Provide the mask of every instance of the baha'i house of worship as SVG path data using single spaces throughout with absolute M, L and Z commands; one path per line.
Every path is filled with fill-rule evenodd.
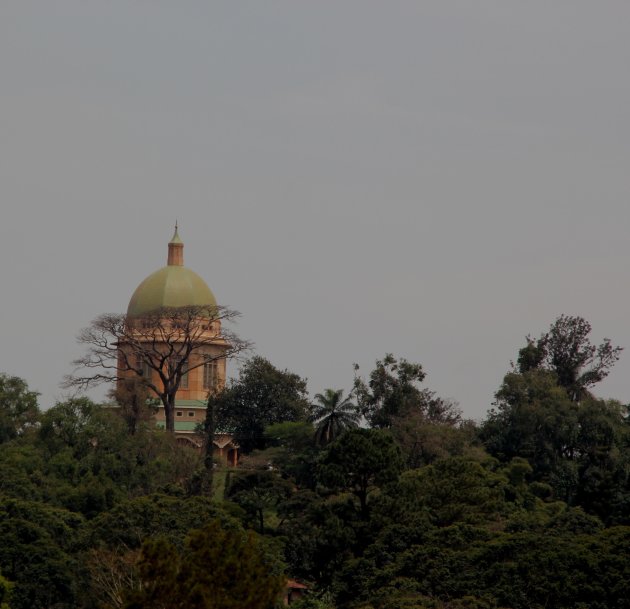
M 161 311 L 206 307 L 210 310 L 217 307 L 215 296 L 206 283 L 197 273 L 184 266 L 183 245 L 176 224 L 174 236 L 168 244 L 167 264 L 144 279 L 135 290 L 128 305 L 127 318 L 138 330 L 139 340 L 151 344 L 151 349 L 166 353 L 172 351 L 173 336 L 169 336 L 168 342 L 161 336 L 163 327 L 167 324 L 150 324 L 146 321 Z M 226 377 L 226 352 L 230 346 L 221 333 L 221 321 L 216 319 L 199 318 L 196 323 L 201 324 L 194 334 L 199 342 L 193 346 L 193 353 L 189 357 L 198 359 L 183 376 L 175 397 L 174 428 L 178 442 L 201 447 L 202 441 L 196 430 L 205 420 L 208 395 L 224 386 Z M 230 433 L 215 433 L 214 444 L 214 454 L 229 465 L 236 465 L 238 458 L 238 446 Z M 145 365 L 141 374 L 158 387 L 161 383 L 158 372 Z M 164 407 L 160 404 L 154 417 L 158 427 L 164 428 L 166 424 Z M 122 353 L 126 346 L 119 345 L 119 357 L 134 356 Z M 136 373 L 130 369 L 125 376 L 132 378 Z M 150 330 L 156 326 L 159 330 Z M 138 367 L 143 367 L 140 361 Z

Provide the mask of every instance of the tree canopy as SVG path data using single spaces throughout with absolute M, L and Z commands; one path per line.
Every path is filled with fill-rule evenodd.
M 363 517 L 367 517 L 368 496 L 375 488 L 395 480 L 402 469 L 403 463 L 400 450 L 390 435 L 380 430 L 356 429 L 345 433 L 327 449 L 320 463 L 319 478 L 323 484 L 331 488 L 346 490 L 354 495 L 359 501 L 360 510 Z
M 38 393 L 29 390 L 25 381 L 17 377 L 0 374 L 0 443 L 13 439 L 23 433 L 35 424 L 39 416 L 38 400 Z
M 518 372 L 523 373 L 533 369 L 543 369 L 551 371 L 556 375 L 557 383 L 566 390 L 567 394 L 572 401 L 578 401 L 587 395 L 590 388 L 607 377 L 613 365 L 618 361 L 622 348 L 614 345 L 606 337 L 598 346 L 590 343 L 591 324 L 581 317 L 562 315 L 550 326 L 549 332 L 543 333 L 537 341 L 527 336 L 527 344 L 518 352 Z
M 178 444 L 176 437 L 152 426 L 149 413 L 130 398 L 124 410 L 76 396 L 39 411 L 36 394 L 20 379 L 0 375 L 3 432 L 0 455 L 0 607 L 16 609 L 233 608 L 275 608 L 286 583 L 285 598 L 296 609 L 588 609 L 630 608 L 627 558 L 630 551 L 630 429 L 627 402 L 597 397 L 592 389 L 610 370 L 620 350 L 607 340 L 597 347 L 588 342 L 590 326 L 580 318 L 560 317 L 539 340 L 528 339 L 497 389 L 493 406 L 482 423 L 462 420 L 458 407 L 425 388 L 422 366 L 387 355 L 364 380 L 357 376 L 351 401 L 338 390 L 322 390 L 314 405 L 309 404 L 305 379 L 258 356 L 245 363 L 239 377 L 208 402 L 207 442 L 215 426 L 238 431 L 243 455 L 237 467 L 212 462 L 211 455 Z M 348 415 L 349 426 L 330 422 L 339 414 Z M 214 473 L 200 485 L 200 471 Z
M 495 404 L 481 428 L 480 435 L 490 453 L 504 462 L 516 457 L 526 458 L 533 468 L 533 476 L 542 483 L 549 484 L 556 497 L 572 504 L 579 504 L 610 521 L 617 520 L 614 496 L 621 502 L 626 501 L 630 469 L 627 455 L 630 439 L 626 407 L 617 402 L 598 399 L 588 389 L 605 378 L 622 351 L 606 339 L 597 347 L 589 341 L 590 324 L 580 317 L 560 316 L 537 341 L 527 338 L 527 344 L 519 351 L 517 365 L 505 376 L 496 396 Z
M 397 359 L 391 354 L 386 354 L 382 360 L 377 360 L 375 368 L 370 373 L 367 381 L 357 374 L 355 375 L 353 391 L 357 398 L 359 409 L 370 425 L 375 428 L 390 428 L 397 418 L 411 416 L 418 414 L 432 422 L 457 422 L 462 417 L 456 405 L 438 397 L 430 389 L 420 387 L 426 376 L 421 364 L 410 362 L 403 358 Z M 355 363 L 355 373 L 360 369 Z
M 216 414 L 217 429 L 232 432 L 246 451 L 264 446 L 264 431 L 266 427 L 275 423 L 304 420 L 308 411 L 307 386 L 306 381 L 294 373 L 276 368 L 271 362 L 259 356 L 254 356 L 245 362 L 240 369 L 238 378 L 228 385 L 225 390 L 210 398 Z
M 343 399 L 343 390 L 326 389 L 323 394 L 319 393 L 314 396 L 315 400 L 311 407 L 309 419 L 316 424 L 315 435 L 317 442 L 323 445 L 329 443 L 334 440 L 345 430 L 357 427 L 360 419 L 360 415 L 350 395 Z
M 278 598 L 285 582 L 281 575 L 274 573 L 273 566 L 268 563 L 259 540 L 252 532 L 246 533 L 236 530 L 224 530 L 218 521 L 213 521 L 201 529 L 191 531 L 182 552 L 163 538 L 144 543 L 138 567 L 141 580 L 141 588 L 130 591 L 124 604 L 124 609 L 237 609 L 270 609 Z

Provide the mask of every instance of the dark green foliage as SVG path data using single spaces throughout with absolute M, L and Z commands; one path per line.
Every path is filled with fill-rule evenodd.
M 357 544 L 357 535 L 356 526 L 358 518 L 355 508 L 346 501 L 328 501 L 312 491 L 302 491 L 294 494 L 278 506 L 278 516 L 282 519 L 278 530 L 286 538 L 285 551 L 286 561 L 292 574 L 310 581 L 315 581 L 324 587 L 329 587 L 345 561 L 352 557 L 354 548 Z
M 17 377 L 0 374 L 0 443 L 10 440 L 24 433 L 35 425 L 39 416 L 39 410 L 37 402 L 38 393 L 30 391 L 25 381 Z
M 359 376 L 355 376 L 354 389 L 360 409 L 372 427 L 381 428 L 390 426 L 394 417 L 405 415 L 423 400 L 422 390 L 418 388 L 418 384 L 422 382 L 426 376 L 420 364 L 411 363 L 404 359 L 397 360 L 392 354 L 386 354 L 383 360 L 377 360 L 375 368 L 370 374 L 367 382 Z M 354 369 L 359 371 L 356 364 Z
M 386 596 L 404 598 L 425 597 L 435 603 L 439 599 L 448 607 L 447 599 L 457 599 L 494 606 L 516 609 L 551 607 L 562 609 L 585 607 L 600 609 L 629 606 L 627 578 L 623 574 L 627 569 L 621 556 L 628 550 L 628 529 L 614 529 L 595 535 L 517 533 L 509 534 L 457 526 L 435 531 L 419 544 L 397 554 L 393 563 L 379 567 L 372 558 L 347 563 L 346 570 L 339 579 L 339 597 L 343 604 L 354 599 L 368 601 L 382 607 Z
M 235 522 L 218 506 L 206 497 L 176 497 L 156 494 L 142 497 L 121 503 L 112 509 L 101 514 L 91 522 L 87 530 L 89 547 L 103 546 L 112 548 L 123 546 L 131 549 L 140 547 L 144 539 L 154 536 L 162 536 L 174 544 L 182 540 L 188 530 L 201 527 L 210 520 L 220 517 L 226 526 L 236 526 Z
M 306 391 L 306 381 L 295 374 L 277 369 L 267 359 L 257 356 L 247 361 L 240 370 L 238 379 L 230 384 L 225 390 L 215 396 L 212 401 L 216 415 L 216 430 L 229 430 L 236 436 L 245 452 L 264 447 L 264 429 L 270 425 L 283 422 L 304 420 L 309 407 Z
M 139 572 L 143 585 L 141 589 L 129 591 L 124 607 L 130 609 L 272 609 L 284 585 L 284 577 L 274 573 L 273 567 L 265 558 L 265 553 L 258 538 L 252 533 L 223 529 L 218 521 L 214 521 L 200 530 L 192 531 L 186 542 L 183 552 L 163 538 L 145 542 L 139 566 Z
M 251 525 L 257 527 L 261 535 L 265 530 L 264 518 L 267 511 L 277 508 L 281 501 L 291 495 L 293 488 L 291 484 L 284 480 L 276 473 L 272 471 L 254 471 L 250 472 L 243 472 L 231 478 L 231 482 L 226 494 L 227 498 L 239 505 L 249 515 Z
M 589 393 L 589 388 L 606 377 L 610 369 L 619 356 L 620 348 L 612 346 L 608 338 L 598 347 L 589 342 L 590 324 L 581 318 L 561 316 L 538 341 L 528 338 L 527 344 L 519 353 L 517 369 L 507 374 L 496 396 L 496 408 L 491 411 L 483 426 L 481 436 L 489 452 L 504 461 L 517 456 L 527 459 L 532 465 L 534 479 L 549 486 L 557 497 L 597 515 L 606 522 L 626 522 L 629 516 L 627 499 L 630 462 L 626 456 L 630 438 L 627 422 L 627 408 L 617 402 L 598 400 Z
M 406 511 L 419 510 L 424 511 L 433 525 L 442 527 L 458 523 L 478 523 L 489 522 L 498 518 L 502 504 L 506 480 L 503 476 L 490 472 L 478 463 L 461 458 L 451 458 L 423 468 L 406 472 L 401 477 L 397 484 L 387 490 L 392 495 L 406 507 Z
M 71 607 L 77 593 L 76 569 L 79 532 L 83 520 L 79 515 L 40 503 L 0 498 L 0 571 L 11 581 L 15 583 L 11 604 L 14 609 L 44 609 L 52 606 Z
M 123 420 L 113 411 L 84 398 L 58 404 L 44 414 L 36 443 L 45 461 L 41 466 L 48 486 L 47 496 L 57 504 L 82 513 L 90 518 L 129 497 L 158 491 L 177 481 L 189 479 L 195 468 L 198 457 L 194 451 L 178 446 L 171 435 L 153 430 L 138 429 L 133 436 L 129 434 Z
M 478 431 L 474 423 L 470 421 L 430 421 L 421 411 L 394 419 L 390 430 L 397 443 L 401 448 L 408 468 L 417 468 L 453 456 L 466 456 L 472 458 L 483 458 L 484 452 L 477 437 Z
M 307 422 L 287 422 L 272 425 L 266 428 L 265 433 L 266 443 L 268 447 L 264 453 L 268 457 L 268 462 L 281 471 L 283 476 L 292 480 L 300 487 L 314 490 L 316 485 L 315 468 L 317 459 L 322 447 L 316 444 L 312 424 Z
M 331 489 L 352 493 L 358 499 L 361 515 L 366 518 L 368 509 L 368 496 L 377 488 L 396 479 L 402 468 L 403 462 L 400 450 L 390 435 L 385 432 L 377 430 L 358 429 L 347 432 L 331 445 L 323 456 L 318 471 L 318 477 L 322 484 Z
M 558 386 L 554 374 L 543 370 L 532 370 L 525 373 L 510 373 L 505 376 L 503 383 L 496 395 L 496 409 L 491 410 L 482 430 L 482 437 L 489 452 L 504 461 L 508 461 L 517 456 L 527 459 L 539 474 L 547 474 L 551 472 L 559 460 L 570 456 L 577 440 L 577 405 L 570 400 L 563 388 Z
M 306 592 L 305 596 L 298 600 L 292 600 L 291 605 L 292 609 L 334 609 L 330 599 L 326 598 L 319 598 L 311 593 Z
M 396 582 L 391 587 L 380 590 L 378 594 L 368 602 L 357 605 L 353 605 L 353 609 L 498 609 L 495 601 L 491 598 L 480 598 L 468 595 L 459 599 L 451 599 L 447 601 L 441 601 L 406 589 L 406 583 L 404 579 Z
M 520 374 L 537 369 L 545 369 L 553 372 L 559 385 L 564 388 L 571 401 L 578 401 L 588 395 L 589 388 L 606 378 L 614 364 L 618 361 L 622 348 L 613 347 L 610 340 L 606 339 L 598 346 L 591 344 L 589 337 L 592 328 L 589 322 L 580 317 L 561 315 L 551 326 L 549 331 L 545 333 L 536 341 L 530 337 L 527 338 L 527 345 L 520 350 L 517 362 Z
M 357 398 L 359 409 L 373 428 L 390 428 L 397 417 L 405 417 L 419 414 L 429 421 L 436 422 L 458 422 L 462 416 L 455 405 L 438 397 L 432 391 L 418 387 L 426 376 L 420 364 L 410 362 L 402 358 L 397 360 L 392 354 L 388 354 L 381 360 L 377 360 L 375 369 L 370 373 L 367 381 L 356 375 L 353 390 Z M 354 369 L 358 371 L 356 364 Z
M 271 607 L 285 575 L 308 584 L 309 592 L 298 609 L 630 609 L 630 527 L 630 495 L 630 429 L 627 405 L 594 397 L 589 389 L 606 375 L 619 352 L 606 341 L 597 348 L 588 342 L 589 325 L 579 319 L 562 316 L 538 342 L 530 339 L 497 392 L 495 406 L 481 428 L 460 418 L 458 409 L 419 386 L 424 377 L 421 366 L 386 356 L 365 381 L 356 379 L 356 398 L 373 429 L 350 429 L 321 446 L 308 415 L 304 380 L 257 357 L 249 361 L 239 380 L 214 399 L 219 427 L 229 424 L 239 429 L 248 452 L 237 469 L 216 469 L 215 480 L 225 480 L 226 492 L 196 483 L 205 456 L 177 445 L 168 435 L 123 419 L 110 410 L 84 399 L 73 399 L 21 420 L 13 407 L 0 448 L 0 609 L 6 601 L 7 580 L 12 583 L 12 609 L 121 609 L 126 607 Z M 322 393 L 322 439 L 330 412 L 353 412 L 339 391 Z M 37 406 L 24 384 L 14 383 L 20 399 Z
M 315 394 L 315 402 L 311 407 L 309 419 L 316 424 L 315 437 L 318 444 L 325 445 L 336 439 L 343 431 L 357 427 L 360 419 L 360 415 L 350 396 L 343 398 L 343 390 L 326 389 L 323 394 Z
M 533 354 L 549 344 L 557 351 L 562 346 L 579 354 L 574 356 L 582 362 L 590 361 L 585 354 L 609 353 L 606 345 L 599 348 L 584 346 L 583 325 L 579 324 L 578 345 L 574 345 L 575 332 L 564 343 L 559 328 L 565 328 L 569 321 L 562 317 L 541 345 L 534 345 L 530 340 L 519 358 L 520 370 L 508 373 L 496 395 L 495 407 L 489 414 L 481 429 L 481 437 L 488 451 L 502 461 L 506 462 L 516 457 L 524 458 L 532 465 L 534 481 L 548 485 L 555 497 L 574 505 L 579 505 L 607 522 L 627 522 L 630 515 L 627 503 L 630 463 L 626 450 L 630 443 L 630 429 L 626 421 L 627 409 L 618 402 L 599 400 L 582 390 L 576 393 L 575 384 L 568 386 L 561 384 L 558 373 L 551 363 L 571 360 L 568 355 L 564 359 L 557 353 L 548 365 L 530 366 L 530 362 L 539 360 Z M 581 384 L 585 379 L 594 379 L 593 375 L 577 374 L 576 369 L 572 378 Z M 601 367 L 608 360 L 602 355 Z M 606 371 L 599 369 L 599 377 Z
M 9 601 L 11 596 L 11 592 L 13 588 L 11 582 L 2 576 L 0 571 L 0 609 L 9 609 Z
M 26 500 L 40 500 L 44 497 L 46 483 L 43 471 L 45 467 L 45 460 L 43 455 L 31 442 L 21 441 L 13 441 L 0 445 L 0 496 L 20 498 Z

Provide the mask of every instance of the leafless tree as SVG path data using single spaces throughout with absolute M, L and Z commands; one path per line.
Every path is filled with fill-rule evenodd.
M 87 569 L 90 576 L 90 591 L 94 598 L 100 600 L 104 609 L 121 609 L 124 604 L 124 591 L 129 590 L 134 590 L 139 588 L 141 584 L 137 566 L 141 551 L 122 547 L 115 551 L 104 549 L 92 549 L 88 554 L 86 562 Z
M 73 362 L 76 367 L 73 373 L 65 378 L 64 387 L 84 390 L 104 382 L 117 382 L 134 377 L 160 400 L 164 408 L 167 430 L 174 431 L 175 398 L 185 376 L 191 371 L 213 361 L 233 358 L 250 348 L 251 344 L 230 331 L 222 328 L 222 323 L 234 321 L 240 313 L 221 306 L 187 306 L 162 308 L 139 317 L 132 317 L 125 314 L 105 314 L 98 317 L 78 334 L 78 342 L 88 348 L 86 354 Z

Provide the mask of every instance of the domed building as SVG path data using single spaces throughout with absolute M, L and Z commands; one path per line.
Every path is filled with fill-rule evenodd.
M 133 344 L 119 344 L 119 359 L 124 359 L 128 370 L 122 376 L 119 385 L 127 378 L 141 377 L 142 382 L 149 390 L 150 397 L 159 397 L 175 372 L 178 383 L 174 397 L 173 426 L 178 441 L 200 446 L 203 440 L 197 432 L 198 426 L 204 423 L 208 395 L 224 387 L 226 375 L 226 354 L 232 346 L 222 337 L 219 309 L 214 295 L 204 280 L 195 272 L 184 266 L 183 245 L 176 224 L 174 236 L 168 244 L 167 265 L 152 273 L 139 284 L 131 297 L 127 311 L 127 322 L 133 330 Z M 229 434 L 215 434 L 215 451 L 231 464 L 236 464 L 238 447 Z M 164 405 L 160 405 L 155 416 L 157 427 L 168 428 Z
M 140 317 L 156 310 L 167 307 L 204 306 L 217 306 L 215 296 L 201 277 L 183 264 L 183 249 L 184 245 L 178 234 L 178 230 L 176 226 L 174 235 L 168 245 L 167 265 L 154 272 L 142 281 L 134 292 L 129 303 L 127 311 L 128 316 Z

